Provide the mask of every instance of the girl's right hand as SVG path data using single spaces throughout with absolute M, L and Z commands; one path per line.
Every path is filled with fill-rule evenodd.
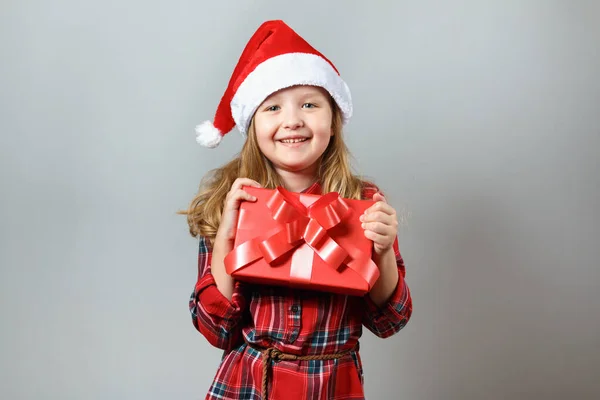
M 256 201 L 257 199 L 242 189 L 242 186 L 251 186 L 259 188 L 262 186 L 257 182 L 247 178 L 237 178 L 234 182 L 226 197 L 223 211 L 221 217 L 221 221 L 216 236 L 215 240 L 219 242 L 229 244 L 233 243 L 235 237 L 239 212 L 239 208 L 242 201 Z

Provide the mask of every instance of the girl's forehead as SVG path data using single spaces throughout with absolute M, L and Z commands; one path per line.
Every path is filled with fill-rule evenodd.
M 316 86 L 308 85 L 298 85 L 296 86 L 288 87 L 275 92 L 268 96 L 265 100 L 288 97 L 297 97 L 308 96 L 310 95 L 328 97 L 328 92 L 324 88 Z

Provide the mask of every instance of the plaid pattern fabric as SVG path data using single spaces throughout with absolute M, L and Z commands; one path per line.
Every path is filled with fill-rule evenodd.
M 412 314 L 412 301 L 408 287 L 405 282 L 405 267 L 395 239 L 394 247 L 399 273 L 399 282 L 388 303 L 380 308 L 373 303 L 368 295 L 361 297 L 297 290 L 289 288 L 236 283 L 231 301 L 224 297 L 217 288 L 210 269 L 212 250 L 208 240 L 199 238 L 198 281 L 190 298 L 189 306 L 194 326 L 212 345 L 224 350 L 223 358 L 205 399 L 261 399 L 262 354 L 248 346 L 247 342 L 259 347 L 276 347 L 283 352 L 301 355 L 314 355 L 336 353 L 353 348 L 357 345 L 364 326 L 378 336 L 384 338 L 391 336 L 405 326 Z M 270 400 L 288 399 L 364 399 L 362 365 L 358 350 L 337 360 L 297 361 L 279 361 L 271 363 L 268 395 Z M 363 191 L 363 199 L 370 199 L 378 189 L 374 186 L 367 186 Z M 307 189 L 306 193 L 320 193 L 320 186 L 316 184 Z

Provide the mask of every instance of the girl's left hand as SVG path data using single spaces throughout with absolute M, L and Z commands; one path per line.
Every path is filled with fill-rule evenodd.
M 377 255 L 381 255 L 391 250 L 397 234 L 398 221 L 395 209 L 389 205 L 383 195 L 376 193 L 372 199 L 377 202 L 369 208 L 365 212 L 360 218 L 365 236 L 374 242 L 374 251 Z

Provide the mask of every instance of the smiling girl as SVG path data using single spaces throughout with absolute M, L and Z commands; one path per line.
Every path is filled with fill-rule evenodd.
M 349 89 L 332 63 L 282 21 L 268 21 L 259 27 L 246 46 L 235 69 L 212 122 L 205 122 L 197 127 L 197 142 L 208 147 L 216 147 L 225 135 L 235 127 L 246 136 L 246 141 L 238 157 L 210 174 L 186 211 L 190 233 L 199 239 L 198 279 L 189 302 L 193 323 L 212 345 L 224 350 L 223 358 L 205 399 L 364 399 L 362 366 L 358 346 L 363 326 L 382 338 L 389 337 L 404 327 L 412 314 L 412 300 L 405 279 L 405 267 L 398 248 L 396 212 L 372 183 L 362 181 L 351 173 L 341 127 L 352 115 L 352 103 Z M 375 204 L 361 217 L 364 235 L 373 242 L 373 260 L 379 268 L 380 276 L 370 292 L 361 297 L 238 282 L 225 272 L 224 258 L 233 248 L 240 202 L 257 200 L 243 190 L 243 186 L 270 188 L 282 186 L 291 191 L 314 194 L 337 192 L 344 198 L 374 200 Z

